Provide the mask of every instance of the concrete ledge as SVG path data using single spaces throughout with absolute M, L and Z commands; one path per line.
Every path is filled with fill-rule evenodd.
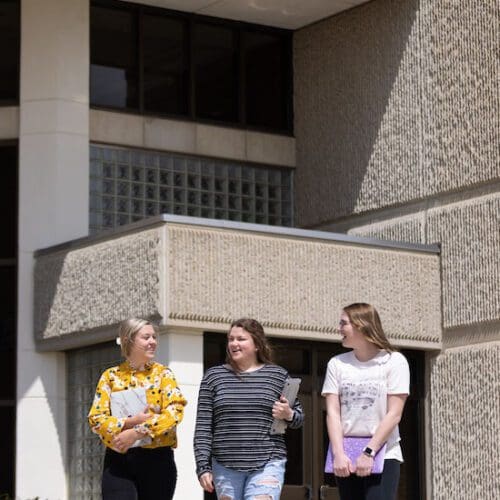
M 192 122 L 95 109 L 90 109 L 90 141 L 118 145 L 126 147 L 139 147 L 157 150 L 183 153 L 278 166 L 295 167 L 295 139 L 292 137 Z
M 125 227 L 121 231 L 93 238 L 83 238 L 72 243 L 37 252 L 35 275 L 35 328 L 39 350 L 64 349 L 110 339 L 109 327 L 132 315 L 159 319 L 163 329 L 188 329 L 197 332 L 209 330 L 224 331 L 232 319 L 239 316 L 254 316 L 261 320 L 271 335 L 339 341 L 336 330 L 340 308 L 351 301 L 373 302 L 381 312 L 386 332 L 398 346 L 438 350 L 441 346 L 439 259 L 436 248 L 419 246 L 371 245 L 364 239 L 322 232 L 167 216 Z

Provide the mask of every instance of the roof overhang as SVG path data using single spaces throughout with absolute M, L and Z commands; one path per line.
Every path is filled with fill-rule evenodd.
M 367 0 L 310 0 L 306 1 L 302 0 L 134 0 L 134 2 L 157 7 L 204 15 L 294 30 L 298 29 L 367 2 Z

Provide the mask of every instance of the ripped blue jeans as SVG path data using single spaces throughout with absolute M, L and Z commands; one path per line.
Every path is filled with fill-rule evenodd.
M 214 458 L 212 461 L 212 470 L 216 493 L 219 500 L 279 500 L 284 480 L 286 459 L 274 460 L 267 463 L 263 468 L 250 472 L 243 472 L 221 466 Z

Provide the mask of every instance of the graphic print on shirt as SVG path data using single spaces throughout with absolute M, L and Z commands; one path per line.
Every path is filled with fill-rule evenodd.
M 358 382 L 346 381 L 341 384 L 341 404 L 344 410 L 347 414 L 354 413 L 357 415 L 363 411 L 368 410 L 374 406 L 380 391 L 380 382 L 377 380 L 370 380 Z

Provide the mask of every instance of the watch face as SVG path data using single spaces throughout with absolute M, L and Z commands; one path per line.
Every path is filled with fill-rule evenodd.
M 373 456 L 375 455 L 374 451 L 370 448 L 369 447 L 365 447 L 365 450 L 364 448 L 363 452 L 368 455 Z

